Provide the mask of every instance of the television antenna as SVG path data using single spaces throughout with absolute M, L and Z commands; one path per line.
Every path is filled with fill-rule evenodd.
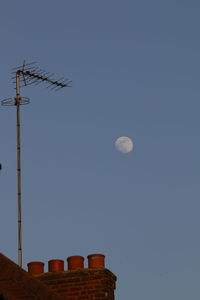
M 7 98 L 0 101 L 3 106 L 16 106 L 17 130 L 17 188 L 18 210 L 18 263 L 19 267 L 22 267 L 22 221 L 21 198 L 21 141 L 20 134 L 21 136 L 20 127 L 20 106 L 25 105 L 30 103 L 30 99 L 26 97 L 21 97 L 20 92 L 21 87 L 32 85 L 37 85 L 43 82 L 48 84 L 47 88 L 49 88 L 56 91 L 62 88 L 67 87 L 71 87 L 71 81 L 67 79 L 61 78 L 57 80 L 54 79 L 54 73 L 47 72 L 37 67 L 35 62 L 29 63 L 27 64 L 24 60 L 22 65 L 16 68 L 14 68 L 12 74 L 14 74 L 14 80 L 16 92 L 16 96 L 12 98 Z

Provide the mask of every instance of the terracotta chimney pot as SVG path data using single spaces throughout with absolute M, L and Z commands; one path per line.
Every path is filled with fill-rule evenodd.
M 105 255 L 101 254 L 92 254 L 87 256 L 88 260 L 88 268 L 105 268 Z
M 68 266 L 68 270 L 73 270 L 77 269 L 84 268 L 84 257 L 80 256 L 71 256 L 67 258 Z
M 33 275 L 36 275 L 44 273 L 44 264 L 43 262 L 35 261 L 36 262 L 31 262 L 27 264 L 28 268 L 28 272 Z
M 53 259 L 53 260 L 48 261 L 48 271 L 51 272 L 59 272 L 64 271 L 64 261 L 62 260 L 57 259 Z

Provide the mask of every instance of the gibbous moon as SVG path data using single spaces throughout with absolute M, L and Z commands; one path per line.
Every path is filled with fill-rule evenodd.
M 120 137 L 115 141 L 115 145 L 117 149 L 118 150 L 123 153 L 127 153 L 132 151 L 133 149 L 133 144 L 132 140 L 129 137 L 123 136 L 121 137 Z

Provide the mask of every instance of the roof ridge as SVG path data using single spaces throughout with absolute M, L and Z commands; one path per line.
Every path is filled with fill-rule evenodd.
M 44 300 L 65 300 L 61 296 L 56 293 L 48 286 L 21 268 L 7 257 L 0 252 L 0 294 L 2 293 L 11 300 L 15 300 L 26 299 L 33 299 Z

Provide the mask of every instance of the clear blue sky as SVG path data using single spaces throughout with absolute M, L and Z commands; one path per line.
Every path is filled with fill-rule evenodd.
M 43 1 L 7 0 L 1 2 L 0 15 L 0 38 L 1 42 L 0 73 L 1 98 L 13 97 L 15 92 L 10 73 L 12 68 L 21 64 L 22 60 L 37 61 L 41 68 L 72 80 L 74 87 L 54 92 L 48 90 L 42 85 L 23 88 L 21 95 L 31 98 L 31 104 L 22 108 L 22 188 L 24 269 L 29 261 L 38 260 L 47 261 L 54 258 L 65 259 L 69 256 L 77 254 L 85 256 L 94 252 L 106 254 L 106 266 L 118 276 L 116 299 L 159 300 L 195 300 L 200 298 L 199 280 L 200 270 L 200 241 L 199 237 L 200 219 L 199 185 L 200 175 L 200 141 L 199 136 L 200 116 L 200 41 L 199 37 L 200 19 L 200 3 L 196 0 L 106 0 L 73 0 Z M 0 222 L 1 252 L 17 262 L 16 129 L 15 107 L 0 107 L 0 161 L 3 166 L 0 176 Z M 122 135 L 130 136 L 136 145 L 134 151 L 123 155 L 114 148 L 114 140 Z

